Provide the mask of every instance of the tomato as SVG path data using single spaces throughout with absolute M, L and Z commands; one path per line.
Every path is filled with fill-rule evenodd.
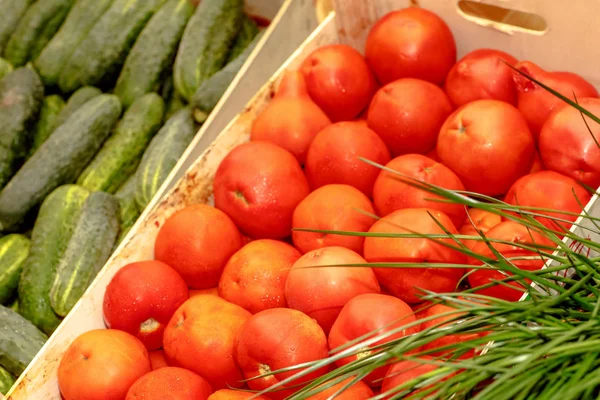
M 518 107 L 524 116 L 535 139 L 539 137 L 542 127 L 552 112 L 556 109 L 565 105 L 563 101 L 536 84 L 529 79 L 514 71 L 513 78 L 516 85 L 518 96 Z M 516 68 L 572 100 L 575 100 L 574 95 L 578 99 L 586 97 L 598 97 L 598 91 L 588 82 L 578 75 L 568 72 L 549 72 L 544 70 L 535 64 L 529 61 L 524 61 L 517 64 Z
M 157 350 L 149 351 L 149 357 L 151 364 L 152 370 L 156 370 L 161 368 L 168 367 L 168 364 L 166 360 L 164 354 L 164 350 L 161 349 Z
M 168 218 L 160 229 L 156 238 L 154 249 L 155 259 L 164 262 L 176 270 L 190 287 L 197 289 L 205 289 L 216 286 L 223 268 L 229 257 L 241 247 L 241 240 L 240 233 L 231 219 L 222 211 L 210 206 L 202 204 L 188 206 L 175 213 Z
M 446 200 L 444 198 L 414 186 L 415 182 L 406 178 L 410 178 L 451 190 L 464 191 L 464 186 L 456 174 L 444 165 L 422 155 L 416 154 L 407 154 L 396 158 L 386 165 L 386 169 L 397 171 L 400 175 L 382 170 L 374 186 L 373 192 L 374 204 L 380 215 L 385 216 L 396 210 L 406 208 L 429 208 L 438 210 L 443 212 L 451 218 L 454 225 L 458 227 L 463 223 L 466 217 L 465 206 L 459 204 L 435 201 L 430 199 Z
M 228 389 L 223 389 L 215 392 L 210 396 L 209 395 L 208 400 L 244 400 L 248 399 L 257 400 L 269 400 L 266 396 L 256 396 L 256 393 L 252 392 L 248 392 L 232 390 Z
M 399 391 L 392 391 L 396 387 L 403 385 L 423 375 L 436 370 L 438 366 L 428 363 L 409 360 L 405 360 L 396 363 L 390 366 L 382 385 L 381 393 L 383 394 L 391 391 L 385 398 L 388 399 L 395 398 L 394 395 L 404 391 L 407 389 L 403 389 Z M 406 396 L 416 396 L 417 394 L 425 389 L 425 388 L 412 391 Z M 422 357 L 422 359 L 427 360 L 432 359 L 429 357 Z
M 352 342 L 356 345 L 354 341 L 376 330 L 376 335 L 382 335 L 407 325 L 416 321 L 413 311 L 406 303 L 396 297 L 380 294 L 364 294 L 355 297 L 346 303 L 332 327 L 328 339 L 329 347 L 332 352 L 336 349 Z M 380 386 L 388 368 L 384 366 L 377 369 L 363 380 L 371 386 Z M 371 345 L 373 347 L 395 340 L 418 331 L 418 326 L 405 328 L 390 336 Z M 365 349 L 360 354 L 343 358 L 336 361 L 337 366 L 341 367 L 360 358 L 370 355 L 373 351 Z
M 147 350 L 139 339 L 123 331 L 107 329 L 87 331 L 78 337 L 69 345 L 58 367 L 58 384 L 64 400 L 120 400 L 124 399 L 131 385 L 140 377 L 151 371 L 151 366 Z
M 380 293 L 380 286 L 372 269 L 367 267 L 342 266 L 346 264 L 365 264 L 366 262 L 360 255 L 344 247 L 325 247 L 306 253 L 294 263 L 286 281 L 285 294 L 289 307 L 303 312 L 316 320 L 327 334 L 344 305 L 355 296 L 366 293 Z
M 355 187 L 371 198 L 374 183 L 379 173 L 380 169 L 359 159 L 361 157 L 372 162 L 384 165 L 391 160 L 388 148 L 379 136 L 368 127 L 366 121 L 353 121 L 351 122 L 340 122 L 327 127 L 318 134 L 309 148 L 305 170 L 311 188 L 315 189 L 328 184 L 345 184 Z
M 434 263 L 465 264 L 466 256 L 458 251 L 441 244 L 456 246 L 452 238 L 434 240 L 421 237 L 386 238 L 373 236 L 365 238 L 364 257 L 369 262 L 383 262 Z M 379 282 L 395 296 L 410 304 L 421 302 L 422 289 L 437 292 L 449 292 L 455 289 L 464 272 L 463 268 L 446 268 L 432 266 L 425 268 L 374 268 Z M 450 234 L 457 234 L 456 229 L 449 217 L 440 211 L 422 208 L 398 210 L 377 221 L 368 232 L 372 233 L 415 234 L 413 233 L 443 235 L 447 233 L 437 224 L 441 224 Z
M 216 172 L 213 186 L 215 206 L 228 214 L 242 231 L 254 238 L 279 239 L 291 235 L 292 216 L 294 209 L 309 192 L 309 187 L 300 165 L 291 153 L 271 143 L 257 141 L 238 145 L 223 159 Z
M 485 237 L 509 243 L 493 243 L 479 242 L 473 246 L 473 252 L 492 259 L 496 259 L 495 253 L 490 249 L 490 245 L 500 254 L 511 261 L 513 265 L 522 270 L 532 271 L 541 269 L 548 259 L 540 257 L 536 251 L 524 249 L 511 243 L 532 247 L 545 246 L 551 248 L 539 250 L 552 253 L 553 242 L 543 234 L 513 221 L 504 221 L 488 231 Z M 488 288 L 481 289 L 476 292 L 486 295 L 510 301 L 518 301 L 524 293 L 523 285 L 517 282 L 507 282 L 503 284 L 496 284 Z M 488 269 L 479 269 L 471 272 L 468 276 L 469 282 L 472 288 L 477 288 L 507 278 L 511 273 Z M 469 263 L 473 265 L 481 265 L 482 262 L 474 258 L 470 258 Z M 517 259 L 521 257 L 531 257 L 539 256 L 535 259 Z M 509 286 L 516 287 L 512 290 Z
M 507 53 L 492 49 L 477 49 L 467 54 L 453 66 L 448 74 L 445 84 L 445 90 L 454 106 L 458 107 L 476 100 L 491 99 L 503 101 L 516 106 L 517 102 L 516 88 L 513 79 L 513 71 L 506 63 L 514 65 L 519 61 Z
M 125 331 L 137 337 L 150 350 L 161 349 L 164 330 L 170 319 L 179 306 L 188 299 L 189 295 L 186 283 L 174 269 L 159 261 L 143 261 L 129 264 L 118 271 L 107 286 L 104 297 L 103 306 L 104 318 L 108 327 Z
M 492 228 L 502 222 L 502 218 L 500 215 L 480 209 L 474 208 L 468 209 L 468 217 L 467 219 L 459 230 L 460 234 L 480 237 L 479 232 L 486 233 Z M 470 249 L 480 240 L 463 240 L 462 242 Z
M 431 83 L 422 80 L 405 78 L 394 81 L 381 88 L 375 95 L 369 107 L 367 122 L 369 127 L 381 137 L 394 156 L 411 153 L 425 154 L 435 147 L 440 128 L 452 111 L 452 107 L 449 100 L 443 90 Z
M 213 295 L 198 295 L 191 298 L 180 307 L 173 316 L 164 333 L 164 350 L 167 361 L 170 365 L 189 369 L 206 379 L 215 390 L 228 387 L 239 388 L 244 386 L 242 373 L 233 360 L 234 343 L 243 325 L 252 316 L 249 312 L 238 306 Z
M 548 169 L 566 175 L 595 189 L 600 185 L 600 149 L 597 143 L 600 137 L 600 126 L 586 116 L 587 125 L 581 112 L 569 105 L 565 104 L 550 115 L 543 126 L 539 140 L 540 152 L 544 163 Z M 579 104 L 594 115 L 600 115 L 600 98 L 584 98 L 578 100 Z
M 437 144 L 437 152 L 441 161 L 458 175 L 467 190 L 491 196 L 504 194 L 516 180 L 527 173 L 531 169 L 535 152 L 535 145 L 524 118 L 516 108 L 507 103 L 495 100 L 478 100 L 461 107 L 450 116 L 441 128 Z
M 367 106 L 375 90 L 375 79 L 364 58 L 358 51 L 347 45 L 336 44 L 323 46 L 312 52 L 304 61 L 300 69 L 306 80 L 308 92 L 317 105 L 335 122 L 354 119 Z
M 212 391 L 210 384 L 204 379 L 198 375 L 186 369 L 174 367 L 166 367 L 149 373 L 141 377 L 132 385 L 127 393 L 125 400 L 162 400 L 166 399 L 175 400 L 207 400 Z
M 367 37 L 365 54 L 368 63 L 379 81 L 385 84 L 398 79 L 408 77 L 426 80 L 436 84 L 441 84 L 445 79 L 448 72 L 456 61 L 456 45 L 451 31 L 444 21 L 435 14 L 422 8 L 410 7 L 388 13 L 372 27 Z
M 276 144 L 294 155 L 300 164 L 304 164 L 306 160 L 306 154 L 310 145 L 316 134 L 332 123 L 327 116 L 309 97 L 303 75 L 297 71 L 288 71 L 283 75 L 281 83 L 277 93 L 266 109 L 257 116 L 252 125 L 251 136 L 251 141 L 266 141 Z
M 214 288 L 204 289 L 190 289 L 189 292 L 189 297 L 192 297 L 197 295 L 210 294 L 217 296 L 218 296 L 218 287 L 212 287 Z
M 337 400 L 365 400 L 370 399 L 374 396 L 373 392 L 364 382 L 360 381 L 354 384 L 339 394 L 337 392 L 343 388 L 351 382 L 353 378 L 349 378 L 328 388 L 317 394 L 308 397 L 307 400 L 329 400 L 333 394 L 337 394 L 334 398 Z
M 536 151 L 535 155 L 534 156 L 534 161 L 532 167 L 529 172 L 529 174 L 545 170 L 546 168 L 541 159 L 540 154 Z
M 306 197 L 297 207 L 293 216 L 293 229 L 314 229 L 340 231 L 366 232 L 376 220 L 373 216 L 363 214 L 361 211 L 373 215 L 375 211 L 369 198 L 357 189 L 348 185 L 330 184 L 317 189 Z M 292 236 L 294 244 L 303 253 L 320 248 L 334 246 L 340 246 L 345 247 L 358 253 L 362 253 L 363 249 L 364 237 L 295 231 L 293 231 Z
M 262 311 L 252 316 L 243 327 L 238 337 L 235 354 L 235 360 L 242 370 L 250 388 L 259 391 L 266 389 L 281 381 L 298 373 L 300 369 L 259 377 L 265 374 L 296 365 L 322 359 L 328 356 L 327 342 L 324 332 L 312 318 L 297 310 L 282 308 L 275 308 Z M 288 385 L 283 386 L 283 390 L 267 393 L 266 397 L 276 400 L 284 399 L 310 380 L 318 377 L 328 371 L 326 367 L 310 373 Z
M 265 309 L 283 307 L 287 306 L 284 292 L 286 279 L 293 264 L 302 254 L 292 246 L 283 242 L 267 239 L 261 239 L 249 243 L 231 257 L 224 270 L 219 283 L 219 292 L 221 297 L 244 308 L 252 313 L 256 313 Z

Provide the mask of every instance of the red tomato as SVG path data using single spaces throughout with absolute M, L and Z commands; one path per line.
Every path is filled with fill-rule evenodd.
M 144 261 L 128 264 L 118 271 L 106 288 L 103 305 L 104 320 L 109 328 L 122 330 L 136 336 L 150 350 L 161 349 L 164 330 L 170 319 L 179 306 L 187 300 L 189 295 L 186 283 L 174 269 L 159 261 Z
M 450 217 L 455 226 L 461 226 L 466 217 L 466 210 L 464 205 L 436 201 L 428 199 L 436 199 L 443 200 L 444 198 L 411 185 L 415 182 L 409 180 L 405 183 L 403 176 L 438 186 L 446 189 L 464 191 L 464 186 L 456 174 L 447 167 L 425 156 L 417 154 L 408 154 L 396 158 L 386 165 L 387 168 L 398 172 L 404 176 L 398 175 L 382 170 L 374 186 L 373 193 L 374 203 L 381 216 L 385 216 L 396 210 L 406 208 L 429 208 L 441 211 Z
M 307 400 L 328 400 L 335 394 L 337 394 L 334 398 L 336 400 L 364 400 L 371 399 L 374 395 L 372 390 L 367 385 L 361 381 L 355 383 L 351 386 L 343 391 L 342 393 L 338 394 L 338 391 L 343 388 L 351 382 L 354 378 L 349 378 L 344 381 L 332 386 L 325 390 L 317 394 L 308 397 Z
M 540 152 L 546 167 L 550 170 L 566 175 L 595 189 L 600 185 L 600 149 L 597 143 L 600 138 L 600 126 L 586 116 L 587 126 L 582 114 L 572 106 L 566 104 L 552 113 L 543 126 L 539 140 Z M 600 115 L 600 99 L 594 98 L 578 99 L 579 104 L 594 115 Z M 590 128 L 594 136 L 589 132 Z
M 524 116 L 535 139 L 539 137 L 542 127 L 549 116 L 555 109 L 564 105 L 563 101 L 536 84 L 527 78 L 516 72 L 513 72 L 513 78 L 516 85 L 518 96 L 518 107 Z M 581 77 L 573 73 L 567 72 L 548 72 L 531 62 L 525 61 L 517 64 L 516 68 L 558 92 L 574 100 L 573 94 L 579 99 L 586 97 L 598 97 L 598 92 L 591 84 Z
M 256 393 L 252 392 L 248 392 L 237 390 L 223 389 L 215 392 L 210 396 L 209 396 L 208 400 L 244 400 L 248 399 L 257 400 L 269 400 L 266 396 L 256 396 Z
M 466 260 L 465 255 L 440 243 L 440 241 L 455 246 L 455 242 L 450 238 L 433 240 L 425 238 L 401 238 L 367 237 L 365 241 L 364 250 L 365 259 L 370 262 L 385 262 L 436 263 L 464 264 Z M 395 296 L 410 304 L 421 302 L 422 289 L 438 292 L 449 292 L 455 289 L 464 272 L 463 268 L 442 268 L 433 266 L 428 268 L 373 268 L 380 282 L 384 286 Z M 450 218 L 441 212 L 429 209 L 420 208 L 398 210 L 377 221 L 368 232 L 372 233 L 418 234 L 446 234 L 438 224 L 444 226 L 447 231 L 453 234 L 458 234 Z
M 452 111 L 452 107 L 449 100 L 443 90 L 431 83 L 416 79 L 401 79 L 387 84 L 376 93 L 370 105 L 367 118 L 368 126 L 381 137 L 394 156 L 410 153 L 416 153 L 425 154 L 435 147 L 436 142 L 440 128 Z
M 400 328 L 416 321 L 413 310 L 404 302 L 396 297 L 380 294 L 364 294 L 355 297 L 346 303 L 332 327 L 328 339 L 330 352 L 377 330 L 376 335 L 381 335 Z M 384 366 L 377 369 L 363 380 L 371 386 L 380 386 L 388 367 Z M 387 343 L 418 331 L 418 326 L 405 328 L 394 334 L 375 343 L 371 347 Z M 353 355 L 336 361 L 337 366 L 340 367 L 358 359 L 359 355 Z M 370 355 L 373 351 L 366 349 L 360 354 L 360 358 Z
M 488 49 L 478 49 L 467 54 L 452 67 L 445 82 L 445 90 L 454 106 L 458 107 L 475 100 L 490 99 L 504 101 L 514 106 L 517 102 L 517 95 L 513 77 L 513 71 L 505 62 L 514 65 L 519 61 L 507 53 L 498 50 Z
M 147 351 L 141 341 L 126 332 L 108 329 L 87 331 L 75 339 L 65 352 L 58 368 L 58 384 L 64 400 L 123 400 L 132 384 L 140 377 L 151 371 L 151 366 Z
M 186 369 L 174 367 L 166 367 L 149 373 L 141 377 L 132 385 L 127 393 L 125 400 L 162 400 L 166 399 L 175 400 L 207 400 L 212 391 L 210 384 L 204 379 L 198 375 Z
M 461 107 L 450 116 L 441 128 L 437 144 L 437 153 L 442 162 L 456 173 L 468 190 L 491 196 L 504 194 L 516 180 L 527 173 L 531 168 L 535 152 L 535 144 L 523 117 L 516 108 L 507 103 L 495 100 L 478 100 Z
M 545 170 L 546 168 L 541 159 L 540 154 L 536 151 L 534 158 L 534 161 L 531 169 L 529 173 L 530 174 L 541 171 Z
M 479 231 L 485 234 L 492 228 L 502 222 L 502 218 L 500 215 L 492 213 L 491 212 L 475 208 L 471 208 L 468 212 L 468 217 L 467 219 L 459 230 L 460 234 L 480 237 Z M 476 240 L 463 240 L 463 242 L 470 250 L 477 243 L 480 241 Z
M 149 351 L 149 358 L 151 363 L 152 369 L 152 370 L 156 370 L 161 368 L 168 367 L 168 364 L 166 360 L 164 354 L 164 350 L 160 349 L 158 350 Z
M 381 393 L 383 394 L 411 381 L 423 375 L 436 370 L 439 366 L 417 361 L 407 360 L 405 361 L 401 361 L 390 366 L 382 385 Z M 390 392 L 386 399 L 391 399 L 400 392 Z M 425 389 L 425 388 L 410 392 L 410 396 L 414 396 Z M 430 359 L 430 357 L 421 357 L 425 360 Z
M 310 96 L 313 100 L 334 122 L 353 119 L 368 105 L 376 86 L 375 79 L 364 58 L 358 51 L 347 45 L 335 44 L 333 45 L 323 46 L 311 53 L 305 60 L 301 67 L 301 71 L 305 78 Z
M 366 59 L 379 81 L 385 84 L 398 79 L 407 77 L 426 80 L 436 84 L 441 84 L 445 79 L 448 72 L 456 61 L 456 45 L 452 33 L 444 21 L 435 14 L 422 8 L 412 7 L 391 12 L 382 18 L 371 28 L 366 43 Z

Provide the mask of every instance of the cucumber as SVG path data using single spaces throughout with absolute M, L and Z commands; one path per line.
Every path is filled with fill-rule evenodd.
M 12 299 L 16 292 L 19 280 L 23 267 L 24 262 L 28 255 L 30 246 L 30 240 L 25 236 L 18 234 L 11 234 L 0 238 L 0 304 L 4 304 L 11 299 Z
M 172 74 L 164 81 L 161 91 L 161 96 L 165 101 L 166 109 L 165 116 L 165 120 L 167 120 L 178 111 L 185 107 L 186 103 L 185 101 L 174 88 Z
M 243 0 L 202 0 L 188 24 L 184 32 L 176 57 L 174 65 L 174 83 L 177 90 L 188 102 L 202 82 L 221 69 L 227 59 L 230 48 L 240 28 L 243 14 Z
M 0 365 L 10 373 L 18 377 L 39 351 L 47 339 L 46 335 L 35 327 L 33 324 L 11 309 L 0 305 L 0 332 Z
M 140 210 L 143 210 L 154 196 L 177 162 L 195 135 L 197 129 L 192 116 L 191 108 L 187 107 L 176 113 L 169 119 L 152 140 L 144 153 L 136 174 L 137 185 L 136 192 L 136 201 Z
M 29 157 L 33 154 L 51 134 L 55 128 L 57 119 L 65 104 L 64 100 L 59 95 L 51 95 L 44 98 L 37 123 L 33 131 L 32 143 L 29 152 Z
M 87 102 L 70 116 L 66 122 L 59 126 L 34 154 L 25 163 L 0 193 L 0 231 L 7 231 L 19 223 L 31 209 L 41 202 L 53 189 L 63 184 L 74 182 L 102 145 L 111 132 L 121 113 L 121 106 L 117 96 L 105 94 L 96 97 Z
M 58 81 L 59 88 L 65 93 L 69 93 L 84 85 L 101 85 L 112 79 L 113 75 L 118 73 L 138 35 L 150 18 L 166 0 L 115 0 L 110 7 L 95 24 L 73 52 L 64 66 Z
M 4 0 L 0 3 L 0 7 L 2 14 L 2 18 L 0 18 L 0 55 L 4 54 L 6 46 L 11 36 L 28 8 L 36 0 Z
M 194 95 L 190 103 L 194 110 L 194 117 L 198 123 L 204 122 L 208 116 L 208 114 L 212 111 L 252 52 L 262 35 L 257 35 L 237 58 L 230 62 L 221 70 L 203 82 Z
M 159 90 L 161 82 L 173 61 L 180 40 L 186 25 L 195 11 L 189 0 L 168 0 L 150 20 L 137 39 L 131 51 L 127 57 L 125 63 L 117 81 L 114 92 L 121 100 L 125 108 L 129 107 L 136 99 L 145 94 Z
M 61 10 L 61 12 L 56 13 L 46 24 L 36 39 L 32 48 L 30 52 L 29 60 L 32 61 L 36 60 L 48 43 L 49 43 L 60 28 L 65 20 L 73 4 L 73 1 L 71 1 L 71 6 L 67 8 L 66 7 Z
M 19 302 L 18 298 L 19 297 L 15 298 L 13 302 L 10 304 L 10 308 L 15 311 L 18 312 L 19 306 Z
M 93 98 L 102 94 L 101 90 L 95 87 L 89 86 L 84 86 L 77 90 L 70 96 L 61 112 L 57 118 L 54 125 L 54 129 L 63 124 L 70 116 L 87 102 Z
M 61 321 L 54 312 L 50 304 L 49 292 L 53 282 L 59 262 L 63 255 L 75 228 L 85 201 L 90 194 L 87 190 L 76 185 L 63 185 L 52 192 L 43 202 L 33 230 L 29 255 L 25 262 L 18 289 L 19 299 L 19 313 L 29 320 L 40 329 L 49 335 L 54 331 Z
M 57 85 L 60 74 L 64 66 L 77 46 L 85 37 L 93 26 L 100 18 L 113 2 L 113 0 L 78 0 L 70 11 L 60 29 L 43 50 L 34 62 L 35 66 L 39 72 L 45 84 L 49 86 L 53 86 Z
M 15 382 L 16 381 L 15 377 L 6 370 L 4 368 L 0 367 L 0 395 L 5 395 L 12 386 Z
M 50 291 L 50 300 L 53 310 L 60 316 L 66 316 L 81 297 L 90 284 L 109 258 L 111 254 L 119 232 L 119 204 L 115 196 L 102 192 L 93 192 L 86 200 L 72 236 L 69 241 L 63 257 L 58 266 L 56 275 Z
M 8 61 L 3 58 L 0 58 L 0 79 L 1 79 L 8 74 L 13 71 L 13 66 Z
M 259 28 L 255 21 L 250 17 L 244 13 L 242 21 L 242 26 L 236 37 L 228 56 L 227 63 L 231 62 L 239 56 L 250 44 L 253 40 L 260 32 Z
M 138 219 L 141 213 L 137 205 L 135 197 L 136 185 L 136 176 L 134 173 L 117 191 L 115 195 L 119 202 L 120 208 L 120 232 L 118 240 L 117 238 L 117 243 L 121 242 Z
M 2 130 L 0 137 L 0 188 L 4 187 L 20 166 L 27 153 L 30 140 L 30 133 L 40 109 L 44 93 L 42 82 L 36 72 L 28 68 L 19 68 L 5 76 L 0 82 L 0 126 Z
M 13 66 L 18 67 L 24 65 L 31 59 L 32 51 L 36 43 L 36 40 L 56 15 L 62 16 L 61 23 L 73 3 L 73 0 L 45 0 L 35 2 L 32 6 L 28 8 L 12 34 L 6 46 L 4 56 Z
M 112 135 L 80 176 L 77 183 L 91 191 L 102 191 L 113 194 L 129 176 L 135 171 L 144 152 L 150 141 L 162 125 L 164 113 L 164 102 L 160 96 L 155 93 L 149 93 L 137 99 L 125 113 L 123 117 L 116 126 Z

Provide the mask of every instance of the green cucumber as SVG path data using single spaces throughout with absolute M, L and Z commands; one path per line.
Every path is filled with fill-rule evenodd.
M 54 125 L 54 129 L 63 124 L 70 116 L 87 102 L 93 98 L 102 94 L 101 90 L 95 87 L 89 86 L 84 86 L 77 90 L 70 96 L 58 117 L 57 118 Z
M 255 36 L 255 37 L 241 54 L 237 58 L 230 62 L 221 70 L 203 82 L 194 95 L 190 103 L 194 110 L 194 117 L 198 123 L 204 122 L 208 116 L 208 114 L 212 111 L 252 52 L 262 35 Z
M 44 93 L 44 88 L 40 79 L 36 72 L 28 68 L 22 67 L 10 73 L 0 80 L 0 126 L 2 130 L 0 137 L 0 188 L 4 187 L 20 166 L 27 153 L 32 129 L 40 109 Z
M 178 111 L 185 107 L 186 103 L 185 101 L 174 88 L 172 73 L 165 81 L 161 89 L 161 96 L 165 101 L 166 109 L 165 116 L 165 120 L 167 120 Z
M 61 27 L 67 16 L 70 11 L 71 7 L 64 7 L 61 11 L 56 13 L 46 24 L 36 39 L 34 44 L 30 52 L 29 60 L 33 61 L 36 60 L 46 46 L 52 39 Z M 71 1 L 71 6 L 73 5 L 73 1 Z
M 119 202 L 120 208 L 120 234 L 117 243 L 121 242 L 138 219 L 141 213 L 137 205 L 135 197 L 136 185 L 136 176 L 134 173 L 117 191 L 115 195 Z
M 187 107 L 176 113 L 169 119 L 152 140 L 144 153 L 136 174 L 137 185 L 136 192 L 136 201 L 140 210 L 144 209 L 154 196 L 194 137 L 197 129 L 192 116 L 191 108 Z
M 19 376 L 39 351 L 47 339 L 46 335 L 35 327 L 33 324 L 11 309 L 0 305 L 0 332 L 0 365 L 10 373 L 16 376 Z
M 16 29 L 20 21 L 24 15 L 27 9 L 36 0 L 4 0 L 0 3 L 0 7 L 2 14 L 2 18 L 0 18 L 0 55 L 4 54 L 5 49 L 8 42 L 15 29 Z
M 202 82 L 221 69 L 227 60 L 229 50 L 239 30 L 242 21 L 244 0 L 202 0 L 186 28 L 179 46 L 174 65 L 174 83 L 177 90 L 188 102 Z
M 54 86 L 57 84 L 61 71 L 78 44 L 82 41 L 93 26 L 100 18 L 113 2 L 113 0 L 78 0 L 70 11 L 60 29 L 56 34 L 44 48 L 34 62 L 35 66 L 39 72 L 45 84 L 49 86 Z
M 29 152 L 30 157 L 42 144 L 51 134 L 56 126 L 56 122 L 65 104 L 64 100 L 58 95 L 51 95 L 44 98 L 37 123 L 33 131 L 32 143 Z
M 0 58 L 0 79 L 1 79 L 8 74 L 13 71 L 13 66 L 8 61 L 3 58 Z
M 30 246 L 30 240 L 25 236 L 18 234 L 11 234 L 0 238 L 0 304 L 4 304 L 15 296 L 24 262 L 28 255 Z
M 137 99 L 125 113 L 115 128 L 113 133 L 80 176 L 77 183 L 91 191 L 102 191 L 113 194 L 129 176 L 135 171 L 144 152 L 150 141 L 160 128 L 163 120 L 165 106 L 161 97 L 155 93 L 149 93 Z
M 114 92 L 121 100 L 125 108 L 129 107 L 136 99 L 145 94 L 159 90 L 161 82 L 173 61 L 180 40 L 186 25 L 195 11 L 189 0 L 168 0 L 150 20 L 137 39 L 131 51 L 127 57 L 116 84 Z
M 19 302 L 18 298 L 19 297 L 15 298 L 13 302 L 10 304 L 10 308 L 17 312 L 18 312 L 19 306 Z
M 73 52 L 62 70 L 58 82 L 60 89 L 67 94 L 84 85 L 98 85 L 106 83 L 119 71 L 125 60 L 138 35 L 151 17 L 166 0 L 115 0 L 110 7 L 95 24 Z
M 44 0 L 35 2 L 32 6 L 28 8 L 10 38 L 7 44 L 4 52 L 4 56 L 13 66 L 18 67 L 24 65 L 31 59 L 32 51 L 36 44 L 36 41 L 45 30 L 45 27 L 50 24 L 54 26 L 57 25 L 53 20 L 57 15 L 62 16 L 61 23 L 72 5 L 74 0 Z M 59 23 L 55 30 L 61 25 Z M 45 32 L 46 36 L 49 33 Z
M 0 395 L 5 395 L 10 389 L 14 384 L 16 380 L 14 376 L 11 374 L 5 369 L 1 367 L 0 368 Z
M 97 152 L 110 134 L 121 113 L 121 106 L 117 96 L 104 94 L 96 97 L 87 102 L 71 115 L 69 119 L 59 126 L 34 154 L 30 157 L 4 188 L 0 193 L 0 231 L 6 231 L 18 224 L 27 214 L 34 207 L 38 204 L 53 190 L 57 187 L 64 184 L 74 182 Z
M 43 202 L 33 230 L 29 255 L 25 262 L 18 289 L 19 299 L 19 313 L 29 320 L 40 329 L 49 335 L 54 331 L 61 321 L 54 312 L 50 304 L 49 294 L 56 272 L 57 268 L 75 228 L 85 201 L 90 194 L 87 190 L 76 185 L 63 185 L 52 192 Z
M 229 53 L 227 63 L 231 62 L 235 59 L 248 47 L 255 37 L 259 34 L 260 30 L 256 22 L 252 18 L 245 14 L 244 13 L 242 22 L 242 26 L 233 44 Z
M 69 241 L 63 257 L 60 262 L 50 292 L 50 302 L 55 313 L 63 317 L 67 315 L 80 298 L 111 255 L 115 243 L 119 232 L 119 204 L 115 196 L 102 192 L 92 192 L 85 202 L 80 216 L 72 236 Z

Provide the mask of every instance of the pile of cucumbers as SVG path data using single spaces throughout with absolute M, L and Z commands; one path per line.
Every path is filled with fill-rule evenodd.
M 244 0 L 202 0 L 196 8 L 191 0 L 0 0 L 0 218 L 0 393 L 5 393 L 79 299 L 124 236 L 156 193 L 192 139 L 246 60 L 261 36 L 261 31 L 253 19 L 244 13 Z

